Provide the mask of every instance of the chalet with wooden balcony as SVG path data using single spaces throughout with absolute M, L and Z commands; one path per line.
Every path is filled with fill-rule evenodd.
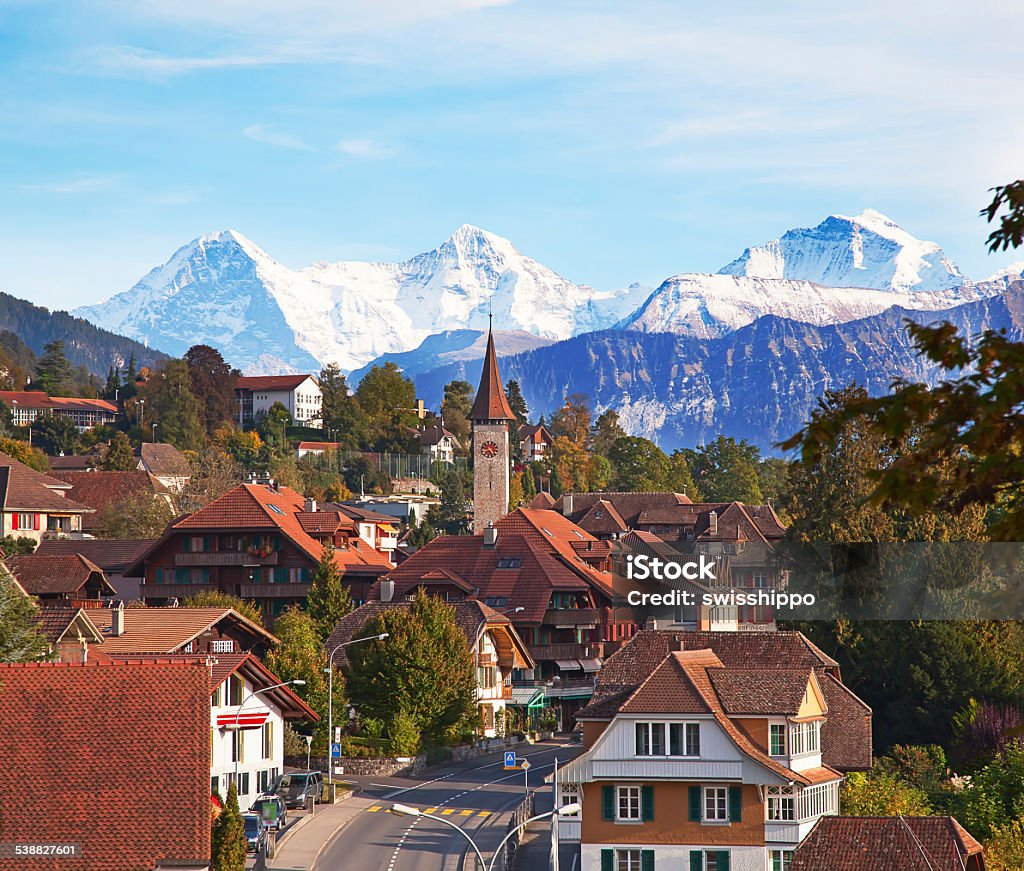
M 452 602 L 456 620 L 473 654 L 477 675 L 476 701 L 484 737 L 495 737 L 498 714 L 512 701 L 512 674 L 533 668 L 534 663 L 526 646 L 509 618 L 479 601 L 466 599 Z M 357 636 L 370 620 L 389 610 L 410 608 L 411 603 L 406 599 L 392 601 L 371 601 L 345 616 L 338 624 L 326 643 L 328 653 Z M 340 648 L 333 661 L 344 669 L 348 662 L 345 648 Z M 382 585 L 385 596 L 393 594 L 393 587 L 386 580 Z
M 516 686 L 543 688 L 546 703 L 557 710 L 568 729 L 574 713 L 594 694 L 595 676 L 605 656 L 637 628 L 631 611 L 618 603 L 611 584 L 609 548 L 553 510 L 518 509 L 507 515 L 481 534 L 472 536 L 442 536 L 425 545 L 387 575 L 395 600 L 403 600 L 421 589 L 450 601 L 476 600 L 507 615 L 526 644 L 535 666 L 516 671 Z M 381 584 L 370 593 L 373 599 L 381 599 Z
M 584 753 L 561 769 L 556 787 L 559 803 L 581 802 L 581 816 L 560 826 L 563 839 L 580 839 L 582 871 L 683 868 L 698 871 L 781 871 L 788 868 L 797 847 L 822 817 L 838 813 L 839 788 L 845 771 L 871 767 L 870 710 L 841 683 L 837 665 L 799 633 L 674 632 L 641 631 L 607 662 L 594 700 L 576 715 L 584 729 Z
M 291 604 L 304 604 L 314 572 L 327 544 L 334 548 L 334 558 L 356 603 L 365 601 L 370 586 L 392 566 L 386 555 L 362 541 L 352 520 L 338 510 L 323 510 L 291 489 L 269 484 L 242 484 L 200 510 L 171 523 L 163 536 L 124 573 L 129 577 L 141 577 L 140 597 L 149 604 L 168 604 L 203 591 L 218 590 L 257 603 L 270 619 Z
M 105 600 L 116 595 L 116 590 L 111 586 L 102 570 L 80 554 L 53 556 L 30 554 L 7 557 L 4 564 L 27 594 L 36 597 L 42 606 L 53 606 L 94 609 L 103 607 Z

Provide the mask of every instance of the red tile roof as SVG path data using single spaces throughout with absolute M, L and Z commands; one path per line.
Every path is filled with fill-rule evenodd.
M 79 592 L 95 575 L 102 579 L 103 595 L 116 595 L 116 590 L 111 586 L 100 568 L 80 554 L 64 555 L 42 555 L 34 554 L 6 557 L 4 562 L 9 570 L 13 573 L 21 585 L 32 596 L 63 593 L 73 594 Z
M 158 540 L 151 539 L 43 539 L 35 553 L 40 556 L 66 555 L 81 554 L 109 574 L 122 571 L 134 562 Z
M 64 482 L 47 474 L 38 471 L 16 459 L 4 453 L 0 452 L 0 466 L 11 466 L 19 469 L 25 472 L 27 477 L 42 485 L 61 492 L 69 490 L 71 486 Z
M 166 493 L 166 488 L 148 472 L 144 471 L 54 471 L 53 476 L 71 485 L 70 496 L 78 502 L 93 509 L 97 513 L 83 517 L 83 530 L 97 529 L 100 522 L 100 513 L 110 505 L 141 494 L 155 496 Z
M 104 636 L 103 650 L 110 654 L 168 654 L 180 651 L 182 647 L 219 624 L 228 623 L 237 628 L 238 634 L 251 639 L 253 644 L 269 647 L 278 644 L 278 639 L 266 630 L 230 608 L 208 607 L 133 607 L 124 609 L 124 633 L 119 636 L 111 635 L 112 609 L 106 608 L 91 609 L 90 617 Z
M 532 500 L 527 507 L 534 509 L 553 509 L 556 503 L 555 499 L 547 491 L 540 491 Z
M 154 443 L 142 442 L 138 450 L 138 455 L 145 470 L 156 476 L 171 477 L 190 477 L 192 473 L 192 468 L 184 454 L 172 445 L 163 443 Z
M 314 376 L 307 374 L 297 374 L 293 375 L 261 376 L 244 376 L 236 378 L 235 389 L 260 390 L 267 391 L 290 390 L 295 389 L 309 378 L 316 380 Z
M 82 859 L 46 859 L 0 858 L 0 871 L 67 871 L 149 871 L 160 861 L 205 865 L 210 858 L 209 763 L 210 751 L 209 670 L 194 660 L 188 663 L 153 662 L 143 665 L 101 663 L 0 665 L 0 709 L 3 721 L 0 737 L 4 765 L 0 767 L 0 790 L 6 798 L 0 820 L 0 842 L 80 843 Z M 159 770 L 158 785 L 151 775 Z
M 982 846 L 954 818 L 947 816 L 921 817 L 848 817 L 826 816 L 819 820 L 795 852 L 790 871 L 937 871 L 962 871 L 966 868 L 981 870 L 982 864 L 967 864 L 968 857 L 981 856 Z
M 94 510 L 62 495 L 69 486 L 60 480 L 61 491 L 51 487 L 45 482 L 53 479 L 35 472 L 27 467 L 0 462 L 0 503 L 6 511 L 20 511 L 36 513 L 83 514 Z
M 479 387 L 472 407 L 468 416 L 470 421 L 485 421 L 489 420 L 510 421 L 515 419 L 504 392 L 497 361 L 493 333 L 489 331 Z
M 78 627 L 84 636 L 94 643 L 101 643 L 103 639 L 99 630 L 89 617 L 88 611 L 93 609 L 87 609 L 64 606 L 55 607 L 44 604 L 39 608 L 36 619 L 37 625 L 40 631 L 47 639 L 51 646 L 56 645 L 73 625 Z

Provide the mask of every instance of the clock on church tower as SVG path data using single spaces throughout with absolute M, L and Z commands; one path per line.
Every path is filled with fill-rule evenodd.
M 514 423 L 515 417 L 506 399 L 498 368 L 493 333 L 489 330 L 480 384 L 469 416 L 472 426 L 474 472 L 473 503 L 473 531 L 477 534 L 509 512 L 510 460 L 510 425 Z

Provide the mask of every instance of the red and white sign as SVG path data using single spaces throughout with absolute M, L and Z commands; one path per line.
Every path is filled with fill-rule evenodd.
M 216 722 L 218 727 L 223 728 L 234 728 L 237 721 L 237 728 L 242 729 L 252 729 L 261 728 L 266 721 L 269 715 L 269 711 L 255 711 L 251 712 L 243 712 L 239 714 L 218 714 Z

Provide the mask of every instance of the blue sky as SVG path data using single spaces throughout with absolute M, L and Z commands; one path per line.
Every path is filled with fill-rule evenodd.
M 751 244 L 762 243 L 791 227 L 814 225 L 826 215 L 878 208 L 919 237 L 938 241 L 971 277 L 984 277 L 1015 257 L 985 255 L 986 224 L 977 215 L 991 186 L 1024 175 L 1021 48 L 1024 6 L 1015 0 L 907 2 L 658 2 L 502 2 L 498 0 L 98 0 L 0 1 L 0 289 L 52 307 L 73 307 L 121 292 L 191 238 L 215 229 L 237 228 L 291 268 L 321 259 L 400 259 L 435 246 L 461 223 L 474 223 L 512 239 L 520 250 L 575 281 L 610 289 L 638 280 L 652 285 L 681 271 L 715 271 Z

